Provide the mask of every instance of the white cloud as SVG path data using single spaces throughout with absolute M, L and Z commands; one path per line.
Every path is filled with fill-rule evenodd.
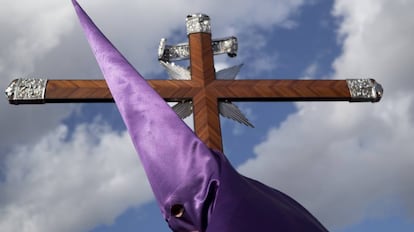
M 62 38 L 70 32 L 74 24 L 74 20 L 69 20 L 72 10 L 69 4 L 64 4 L 65 1 L 50 0 L 39 2 L 24 0 L 19 1 L 0 1 L 2 6 L 0 9 L 0 26 L 2 33 L 0 40 L 0 88 L 3 92 L 9 83 L 13 78 L 22 77 L 22 75 L 33 75 L 35 68 L 35 62 L 43 57 L 57 46 Z M 1 115 L 0 122 L 0 127 L 4 135 L 0 141 L 0 150 L 10 148 L 10 144 L 31 142 L 57 125 L 60 119 L 67 116 L 73 107 L 71 106 L 38 107 L 34 106 L 17 108 L 9 105 L 3 97 L 0 102 Z M 21 136 L 23 131 L 26 136 Z
M 72 10 L 70 4 L 64 4 L 64 0 L 56 1 L 47 0 L 41 3 L 27 0 L 21 0 L 12 2 L 6 1 L 1 2 L 3 6 L 0 10 L 0 27 L 7 30 L 7 33 L 2 33 L 2 38 L 1 40 L 3 49 L 1 49 L 1 62 L 12 64 L 8 69 L 13 71 L 20 70 L 28 72 L 33 71 L 33 61 L 40 58 L 52 49 L 57 46 L 62 37 L 70 32 L 74 24 L 74 20 L 67 20 L 71 17 Z
M 385 95 L 381 102 L 376 104 L 320 103 L 297 103 L 298 112 L 292 115 L 278 128 L 270 129 L 266 140 L 255 148 L 256 157 L 248 161 L 239 168 L 241 172 L 282 190 L 301 202 L 330 228 L 338 228 L 359 222 L 365 218 L 391 215 L 395 209 L 389 207 L 390 201 L 402 207 L 413 215 L 414 210 L 412 176 L 412 168 L 414 164 L 412 138 L 414 138 L 414 93 L 414 79 L 410 78 L 414 70 L 412 63 L 414 54 L 411 43 L 414 39 L 414 23 L 411 10 L 414 6 L 413 1 L 363 1 L 337 0 L 333 12 L 335 16 L 342 17 L 339 33 L 343 43 L 343 53 L 334 61 L 335 78 L 374 78 L 384 85 Z
M 129 207 L 140 205 L 152 199 L 152 193 L 147 182 L 145 174 L 139 162 L 127 132 L 119 133 L 113 131 L 100 120 L 90 125 L 79 125 L 73 134 L 68 139 L 68 129 L 62 125 L 43 138 L 34 146 L 24 146 L 17 149 L 5 160 L 6 172 L 5 180 L 0 186 L 0 201 L 2 206 L 0 212 L 0 228 L 6 231 L 29 231 L 33 232 L 42 231 L 86 231 L 100 224 L 110 224 L 118 216 Z
M 307 68 L 306 68 L 304 72 L 304 76 L 307 78 L 308 77 L 315 77 L 316 73 L 317 73 L 319 68 L 319 64 L 316 62 L 311 63 Z

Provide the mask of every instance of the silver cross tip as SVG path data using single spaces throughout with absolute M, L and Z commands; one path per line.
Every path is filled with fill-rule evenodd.
M 189 35 L 193 33 L 207 33 L 211 34 L 211 29 L 210 18 L 208 15 L 200 13 L 198 13 L 194 14 L 188 15 L 186 19 L 187 35 Z
M 380 101 L 383 95 L 383 89 L 382 85 L 377 82 L 373 79 L 347 79 L 347 84 L 350 91 L 351 99 L 351 101 L 367 101 L 376 102 Z
M 16 79 L 12 81 L 6 89 L 5 93 L 10 103 L 14 104 L 18 104 L 27 102 L 38 103 L 43 103 L 44 101 L 47 81 L 46 79 L 34 78 L 28 79 Z

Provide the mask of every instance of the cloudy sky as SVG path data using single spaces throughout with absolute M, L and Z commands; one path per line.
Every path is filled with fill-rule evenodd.
M 167 78 L 156 58 L 158 43 L 163 36 L 172 44 L 185 41 L 185 15 L 201 11 L 212 17 L 213 37 L 237 36 L 240 44 L 238 57 L 231 59 L 225 56 L 216 57 L 217 67 L 226 67 L 234 64 L 245 63 L 238 78 L 280 78 L 374 78 L 384 86 L 385 94 L 380 103 L 244 103 L 239 105 L 256 127 L 251 129 L 222 118 L 222 124 L 225 153 L 241 173 L 259 180 L 288 194 L 304 205 L 330 230 L 340 232 L 375 231 L 414 231 L 414 217 L 414 78 L 414 49 L 411 44 L 414 39 L 414 1 L 402 0 L 313 0 L 211 1 L 191 1 L 187 0 L 167 1 L 154 0 L 150 1 L 80 0 L 81 4 L 104 32 L 140 72 L 149 78 Z M 74 232 L 151 231 L 169 231 L 156 205 L 142 168 L 114 104 L 91 104 L 9 105 L 5 98 L 0 101 L 0 231 L 38 232 L 51 231 Z M 3 91 L 15 77 L 77 78 L 102 78 L 69 0 L 15 1 L 0 0 L 0 87 Z

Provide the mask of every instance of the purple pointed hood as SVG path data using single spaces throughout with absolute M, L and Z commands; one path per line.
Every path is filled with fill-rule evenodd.
M 207 194 L 214 172 L 211 170 L 217 170 L 217 163 L 209 149 L 177 115 L 165 101 L 157 93 L 100 31 L 76 1 L 72 0 L 88 41 L 111 92 L 145 170 L 154 193 L 164 215 L 168 221 L 171 216 L 171 210 L 178 210 L 174 206 L 177 202 L 186 208 L 186 216 L 197 217 L 186 220 L 199 221 L 197 218 Z M 195 195 L 189 203 L 188 199 L 181 199 L 184 192 Z M 209 173 L 208 177 L 199 173 Z

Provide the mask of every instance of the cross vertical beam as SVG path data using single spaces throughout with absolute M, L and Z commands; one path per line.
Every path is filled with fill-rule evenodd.
M 193 103 L 194 125 L 195 131 L 199 138 L 211 148 L 221 151 L 223 150 L 221 138 L 221 132 L 219 114 L 218 110 L 217 97 L 207 94 L 207 90 L 203 89 L 193 97 Z M 215 72 L 213 55 L 211 34 L 207 31 L 202 31 L 193 33 L 188 34 L 190 50 L 190 68 L 192 81 L 196 82 L 203 86 L 207 86 L 215 80 Z

